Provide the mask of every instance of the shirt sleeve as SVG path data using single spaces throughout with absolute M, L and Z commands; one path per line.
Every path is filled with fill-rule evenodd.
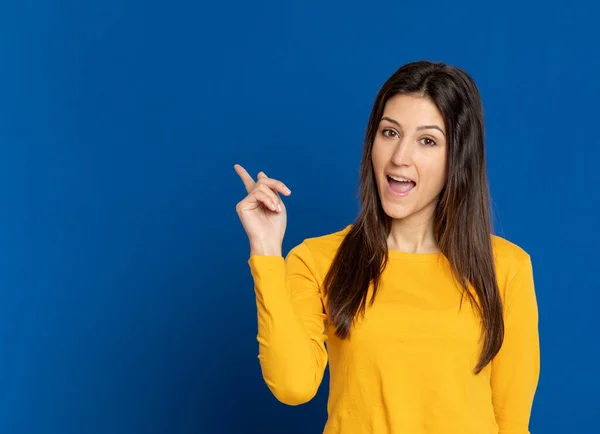
M 314 271 L 315 267 L 312 255 L 306 243 L 302 243 L 291 250 L 285 259 L 280 256 L 270 256 L 252 255 L 248 261 L 254 281 L 258 318 L 258 327 L 259 359 L 263 377 L 267 385 L 276 398 L 285 404 L 296 405 L 307 402 L 314 397 L 322 380 L 328 358 L 325 346 L 326 337 L 325 328 L 325 313 Z
M 540 364 L 540 353 L 538 323 L 538 310 L 535 291 L 531 259 L 528 254 L 517 271 L 510 280 L 506 288 L 504 304 L 505 335 L 502 347 L 492 362 L 491 379 L 492 397 L 496 420 L 499 426 L 499 434 L 529 434 L 529 422 L 533 401 L 539 378 Z

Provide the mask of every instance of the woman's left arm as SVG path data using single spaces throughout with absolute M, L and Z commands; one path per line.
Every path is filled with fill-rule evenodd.
M 492 362 L 491 379 L 492 397 L 496 420 L 499 426 L 499 434 L 529 434 L 529 422 L 534 397 L 538 383 L 540 368 L 540 352 L 538 322 L 538 309 L 535 291 L 531 259 L 528 254 L 507 284 L 504 302 L 505 336 L 501 349 Z

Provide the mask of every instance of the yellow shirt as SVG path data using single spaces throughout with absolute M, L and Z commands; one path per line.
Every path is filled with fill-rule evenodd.
M 327 407 L 328 417 L 323 433 L 458 434 L 527 434 L 532 404 L 538 381 L 540 364 L 537 305 L 530 256 L 518 246 L 492 234 L 492 239 L 498 283 L 504 304 L 505 336 L 502 348 L 492 362 L 478 375 L 472 374 L 481 350 L 480 321 L 466 298 L 459 310 L 460 291 L 452 279 L 448 262 L 442 253 L 420 254 L 392 251 L 373 305 L 367 308 L 366 316 L 352 328 L 350 340 L 339 340 L 327 320 L 326 301 L 319 288 L 349 225 L 341 231 L 305 240 L 290 251 L 286 257 L 252 255 L 248 261 L 254 281 L 257 299 L 259 358 L 264 380 L 277 399 L 289 405 L 297 405 L 308 401 L 317 393 L 328 360 L 330 365 L 330 389 Z

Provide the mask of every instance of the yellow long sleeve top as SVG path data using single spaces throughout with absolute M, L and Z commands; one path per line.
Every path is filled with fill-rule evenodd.
M 248 260 L 254 282 L 257 303 L 259 358 L 264 380 L 277 399 L 289 405 L 297 405 L 308 401 L 317 393 L 328 360 L 330 365 L 330 387 L 327 407 L 328 417 L 323 433 L 458 434 L 527 434 L 532 404 L 538 381 L 540 365 L 537 306 L 530 255 L 518 246 L 500 237 L 492 235 L 493 250 L 499 287 L 504 306 L 505 336 L 500 353 L 477 375 L 473 374 L 482 346 L 480 320 L 466 298 L 459 310 L 461 294 L 452 277 L 448 261 L 442 253 L 418 254 L 389 250 L 389 258 L 374 304 L 368 307 L 364 318 L 354 325 L 349 340 L 339 340 L 327 320 L 326 300 L 319 288 L 343 237 L 350 230 L 350 225 L 337 232 L 305 240 L 290 251 L 286 257 L 253 255 Z

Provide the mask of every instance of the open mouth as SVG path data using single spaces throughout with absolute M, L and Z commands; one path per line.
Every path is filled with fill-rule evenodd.
M 404 178 L 387 175 L 387 179 L 389 188 L 391 192 L 395 195 L 403 196 L 409 193 L 416 185 L 414 181 Z

